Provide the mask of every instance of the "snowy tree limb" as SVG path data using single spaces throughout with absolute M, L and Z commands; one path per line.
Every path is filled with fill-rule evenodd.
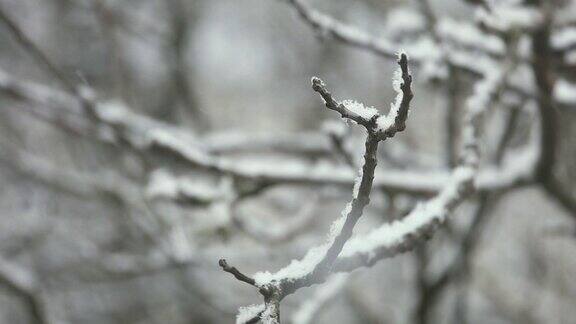
M 7 92 L 20 98 L 34 101 L 39 104 L 53 106 L 60 101 L 65 102 L 66 109 L 71 109 L 77 116 L 87 112 L 87 120 L 81 120 L 59 113 L 55 115 L 46 113 L 45 109 L 33 111 L 66 129 L 93 137 L 94 133 L 101 140 L 123 146 L 129 145 L 131 149 L 138 151 L 144 150 L 153 151 L 158 150 L 167 151 L 189 163 L 209 170 L 231 175 L 238 179 L 247 180 L 255 179 L 261 183 L 306 183 L 351 185 L 353 179 L 351 174 L 334 170 L 320 174 L 288 174 L 274 170 L 265 170 L 255 171 L 251 165 L 248 171 L 237 167 L 235 163 L 228 163 L 204 153 L 195 143 L 194 137 L 179 129 L 130 112 L 127 108 L 121 105 L 104 105 L 94 101 L 94 93 L 91 89 L 65 94 L 28 83 L 23 83 L 7 74 L 0 72 L 0 87 Z M 418 194 L 430 194 L 439 190 L 447 174 L 425 174 L 419 175 L 387 172 L 378 178 L 376 185 L 390 190 Z M 499 181 L 495 185 L 514 185 L 526 181 L 525 177 L 516 179 L 512 177 L 511 182 L 504 184 Z M 405 179 L 419 180 L 408 184 Z M 339 174 L 347 174 L 344 178 L 333 176 Z M 488 176 L 489 179 L 502 178 Z M 479 186 L 483 187 L 482 180 Z M 93 125 L 94 120 L 97 124 Z
M 143 234 L 153 241 L 158 241 L 157 229 L 150 226 L 142 216 L 149 212 L 145 199 L 140 189 L 128 180 L 109 173 L 95 174 L 86 174 L 60 168 L 34 155 L 13 150 L 7 155 L 5 150 L 1 150 L 3 156 L 11 156 L 11 158 L 0 158 L 0 162 L 9 164 L 14 169 L 38 181 L 78 197 L 90 198 L 102 196 L 107 197 L 112 197 L 121 203 L 128 211 L 127 213 L 136 228 L 140 229 Z M 95 249 L 90 249 L 91 253 L 85 250 L 85 254 L 93 260 L 97 260 L 96 265 L 111 274 L 124 276 L 133 275 L 140 275 L 157 272 L 171 268 L 186 267 L 193 266 L 196 260 L 192 259 L 178 259 L 174 258 L 171 251 L 164 250 L 161 255 L 155 255 L 135 256 L 117 253 L 109 253 Z M 139 213 L 133 216 L 133 212 Z
M 435 278 L 424 280 L 420 288 L 421 297 L 416 308 L 415 316 L 419 323 L 427 323 L 431 322 L 430 313 L 434 306 L 437 304 L 438 300 L 450 284 L 455 282 L 461 285 L 465 285 L 470 272 L 471 260 L 483 234 L 483 230 L 488 222 L 494 207 L 506 192 L 500 191 L 493 192 L 483 192 L 478 195 L 472 223 L 466 230 L 462 237 L 458 242 L 459 247 L 457 254 L 449 265 Z M 496 164 L 501 164 L 503 158 L 511 137 L 516 127 L 517 116 L 521 109 L 517 107 L 511 109 L 504 126 L 504 131 L 498 141 L 496 152 L 493 158 Z M 463 315 L 462 307 L 466 304 L 465 298 L 466 294 L 463 290 L 461 293 L 463 300 L 459 300 L 455 308 L 455 314 Z
M 394 58 L 396 49 L 400 46 L 383 38 L 375 37 L 353 26 L 346 24 L 316 10 L 302 0 L 284 0 L 296 10 L 304 22 L 321 35 L 327 35 L 345 44 L 362 49 L 367 50 L 379 56 L 386 58 Z M 474 62 L 474 55 L 459 53 L 458 57 L 451 54 L 446 57 L 447 63 L 454 68 L 469 75 L 481 78 L 483 77 L 483 71 L 474 64 L 469 62 Z M 412 52 L 408 53 L 413 64 L 422 64 L 432 56 L 428 50 L 424 53 Z M 507 85 L 507 89 L 522 96 L 534 99 L 534 95 L 530 91 L 514 85 Z M 461 58 L 466 55 L 465 59 Z
M 86 117 L 78 101 L 70 95 L 49 87 L 30 82 L 26 82 L 0 70 L 0 90 L 13 97 L 31 103 L 24 107 L 36 115 L 66 130 L 85 137 L 120 146 L 127 146 L 136 151 L 150 154 L 167 153 L 194 168 L 202 168 L 212 172 L 229 175 L 241 181 L 253 181 L 271 184 L 279 183 L 290 184 L 333 185 L 351 187 L 354 182 L 354 176 L 348 168 L 333 168 L 305 170 L 301 168 L 294 169 L 292 163 L 283 167 L 281 163 L 272 169 L 259 163 L 239 164 L 223 157 L 216 157 L 205 152 L 195 136 L 178 127 L 166 124 L 133 112 L 122 105 L 111 103 L 99 103 L 94 107 L 95 115 L 99 116 L 97 124 Z M 420 195 L 432 195 L 438 192 L 449 177 L 446 171 L 420 171 L 388 170 L 381 172 L 377 171 L 377 176 L 374 183 L 376 187 L 392 191 Z M 477 181 L 479 190 L 491 190 L 511 186 L 519 186 L 530 182 L 530 175 L 526 172 L 516 173 L 518 170 L 511 161 L 509 170 L 506 166 L 498 170 L 490 168 L 483 170 Z M 190 197 L 192 201 L 198 198 Z
M 283 153 L 316 157 L 320 157 L 330 155 L 332 151 L 330 140 L 323 132 L 315 131 L 307 131 L 295 133 L 281 133 L 277 134 L 263 133 L 227 132 L 221 133 L 215 132 L 208 134 L 200 139 L 201 145 L 206 152 L 216 155 L 222 155 L 238 153 L 255 153 L 266 152 Z
M 473 180 L 476 175 L 479 158 L 478 135 L 482 113 L 501 83 L 499 77 L 490 77 L 475 87 L 476 94 L 469 101 L 463 134 L 464 138 L 464 147 L 461 159 L 461 164 L 454 171 L 452 180 L 438 196 L 418 207 L 402 220 L 391 224 L 387 224 L 360 238 L 350 240 L 335 263 L 333 271 L 343 271 L 347 272 L 363 266 L 371 266 L 381 259 L 393 256 L 413 249 L 418 243 L 432 235 L 439 224 L 443 222 L 448 214 L 475 190 Z
M 410 102 L 413 96 L 411 88 L 412 79 L 408 70 L 408 59 L 405 53 L 400 53 L 398 61 L 401 81 L 397 81 L 396 88 L 398 95 L 388 114 L 381 117 L 375 108 L 367 108 L 356 102 L 346 102 L 340 103 L 334 100 L 322 81 L 318 78 L 312 78 L 312 87 L 324 100 L 326 107 L 341 114 L 343 118 L 350 119 L 365 127 L 367 131 L 367 136 L 365 144 L 364 162 L 360 171 L 360 176 L 355 185 L 352 201 L 348 204 L 341 217 L 333 223 L 328 243 L 310 250 L 302 260 L 293 262 L 285 268 L 275 274 L 265 273 L 257 273 L 254 281 L 245 275 L 234 273 L 238 280 L 257 285 L 265 300 L 265 308 L 260 317 L 264 323 L 280 323 L 280 317 L 279 308 L 281 299 L 299 289 L 325 280 L 332 270 L 334 264 L 346 243 L 352 235 L 354 227 L 362 215 L 365 207 L 369 203 L 377 160 L 376 154 L 379 142 L 393 136 L 398 132 L 404 130 Z M 225 262 L 220 264 L 224 271 L 231 270 Z
M 451 281 L 458 275 L 465 275 L 469 267 L 469 259 L 479 236 L 488 214 L 498 195 L 496 192 L 482 192 L 479 196 L 477 210 L 472 224 L 459 243 L 460 248 L 457 256 L 451 265 L 446 268 L 437 278 L 431 279 L 427 276 L 427 269 L 430 257 L 429 251 L 424 247 L 416 250 L 416 260 L 418 264 L 417 283 L 419 297 L 413 315 L 415 323 L 425 324 L 433 321 L 431 313 L 439 298 Z M 507 46 L 507 57 L 501 68 L 505 72 L 497 73 L 491 82 L 485 82 L 487 87 L 476 86 L 484 91 L 476 90 L 475 95 L 477 99 L 472 98 L 468 101 L 469 105 L 475 104 L 484 106 L 484 110 L 488 106 L 496 103 L 500 100 L 500 96 L 509 76 L 518 65 L 517 43 L 514 39 Z M 493 164 L 500 166 L 508 143 L 513 132 L 519 109 L 512 109 L 509 113 L 500 136 L 497 141 Z M 454 144 L 447 142 L 448 146 Z M 494 66 L 491 70 L 497 70 Z
M 430 237 L 436 229 L 456 207 L 474 191 L 474 178 L 478 170 L 479 158 L 479 147 L 478 140 L 480 124 L 482 114 L 502 83 L 497 69 L 492 71 L 497 74 L 486 79 L 475 87 L 475 94 L 468 102 L 463 134 L 464 146 L 460 164 L 453 173 L 452 180 L 439 195 L 418 207 L 402 220 L 390 224 L 386 224 L 362 237 L 354 238 L 348 241 L 349 236 L 337 234 L 328 244 L 314 249 L 301 261 L 294 261 L 287 267 L 272 275 L 268 273 L 258 273 L 255 277 L 257 285 L 262 285 L 273 291 L 279 291 L 282 296 L 288 295 L 300 288 L 323 282 L 328 272 L 349 272 L 360 267 L 374 265 L 377 261 L 414 249 L 421 241 Z M 325 99 L 328 106 L 335 107 L 324 91 L 320 93 Z M 346 242 L 340 246 L 334 244 L 339 237 L 346 237 Z M 341 251 L 334 257 L 330 254 L 331 248 Z M 361 123 L 367 125 L 368 130 L 371 125 L 366 117 Z M 342 225 L 342 229 L 346 228 L 346 222 Z M 355 195 L 362 191 L 357 189 Z M 369 146 L 367 139 L 367 153 Z M 374 115 L 369 118 L 374 120 Z

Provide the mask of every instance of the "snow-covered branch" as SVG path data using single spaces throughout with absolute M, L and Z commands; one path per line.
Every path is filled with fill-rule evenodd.
M 231 176 L 238 180 L 270 184 L 292 184 L 333 185 L 347 187 L 353 187 L 355 175 L 346 167 L 341 167 L 324 165 L 316 167 L 309 164 L 295 165 L 294 160 L 284 163 L 280 161 L 273 166 L 264 164 L 256 160 L 243 162 L 215 156 L 202 150 L 202 143 L 192 134 L 182 129 L 133 112 L 123 105 L 109 102 L 100 103 L 95 106 L 96 116 L 100 116 L 97 123 L 86 117 L 78 100 L 64 92 L 31 82 L 26 82 L 0 70 L 0 91 L 28 103 L 23 107 L 35 115 L 67 131 L 83 136 L 122 147 L 128 145 L 132 150 L 153 155 L 167 153 L 193 168 L 198 168 Z M 450 174 L 442 170 L 432 171 L 376 170 L 375 187 L 391 191 L 421 195 L 430 195 L 438 192 Z M 519 174 L 511 161 L 509 170 L 505 166 L 502 170 L 485 169 L 478 178 L 478 186 L 480 190 L 491 190 L 509 186 L 516 186 L 529 181 L 529 176 L 525 173 Z M 185 195 L 194 193 L 188 190 L 175 190 L 174 200 L 183 200 Z M 190 196 L 188 201 L 204 201 L 205 197 Z M 172 184 L 177 188 L 185 188 L 185 184 Z
M 367 136 L 365 144 L 364 161 L 354 188 L 352 200 L 342 212 L 342 216 L 333 223 L 326 244 L 310 249 L 302 260 L 294 261 L 274 274 L 267 272 L 258 272 L 253 279 L 228 266 L 226 262 L 221 260 L 220 265 L 224 270 L 233 274 L 237 279 L 258 287 L 265 300 L 265 308 L 259 316 L 264 323 L 280 323 L 280 301 L 297 290 L 317 282 L 323 282 L 330 273 L 335 262 L 342 249 L 351 236 L 355 226 L 369 202 L 377 161 L 376 154 L 379 142 L 393 136 L 396 132 L 404 130 L 410 102 L 413 96 L 411 87 L 412 79 L 408 71 L 408 59 L 405 53 L 400 53 L 398 61 L 400 68 L 399 76 L 402 81 L 395 81 L 395 88 L 398 93 L 396 100 L 392 105 L 388 114 L 381 117 L 375 108 L 366 108 L 361 104 L 354 102 L 348 102 L 340 103 L 335 100 L 319 78 L 312 78 L 312 88 L 323 98 L 327 108 L 339 112 L 343 118 L 352 120 L 366 128 Z
M 354 187 L 352 200 L 342 212 L 342 216 L 333 223 L 326 244 L 310 249 L 302 260 L 294 261 L 284 268 L 273 274 L 268 272 L 261 272 L 256 274 L 253 279 L 242 274 L 227 265 L 225 261 L 221 260 L 220 265 L 225 271 L 230 272 L 239 280 L 257 286 L 265 299 L 265 308 L 260 317 L 264 323 L 279 323 L 280 319 L 279 310 L 280 302 L 284 297 L 293 293 L 297 290 L 317 282 L 323 282 L 331 272 L 335 262 L 353 233 L 353 229 L 363 213 L 364 209 L 369 204 L 377 161 L 376 155 L 379 142 L 393 136 L 398 132 L 404 130 L 410 103 L 413 96 L 411 88 L 412 79 L 408 69 L 408 59 L 405 53 L 400 53 L 398 59 L 400 70 L 394 81 L 394 87 L 397 92 L 396 100 L 391 106 L 389 113 L 381 116 L 375 108 L 365 108 L 362 104 L 355 102 L 337 102 L 319 78 L 312 78 L 312 87 L 323 99 L 327 108 L 339 112 L 343 118 L 352 120 L 366 128 L 367 134 L 363 163 Z
M 256 285 L 281 292 L 282 297 L 300 288 L 323 282 L 328 272 L 349 272 L 359 267 L 370 266 L 382 259 L 411 250 L 419 243 L 432 236 L 438 227 L 459 204 L 475 191 L 474 179 L 477 175 L 479 164 L 479 135 L 482 115 L 505 82 L 505 73 L 493 68 L 486 78 L 475 86 L 473 96 L 467 101 L 467 112 L 464 120 L 463 137 L 463 147 L 459 164 L 453 172 L 449 182 L 437 196 L 427 202 L 419 204 L 406 218 L 382 226 L 365 235 L 348 240 L 349 236 L 342 236 L 342 232 L 350 222 L 346 222 L 347 217 L 340 218 L 333 227 L 336 231 L 325 245 L 313 249 L 300 261 L 294 261 L 287 267 L 274 274 L 266 272 L 254 275 Z M 337 107 L 325 90 L 319 91 L 329 107 Z M 370 120 L 377 118 L 371 115 L 369 119 L 362 119 L 359 123 L 370 129 Z M 336 242 L 341 236 L 346 239 L 340 250 Z M 361 180 L 359 188 L 355 190 L 355 198 L 362 191 Z M 350 205 L 344 215 L 348 217 L 353 210 Z M 347 107 L 342 106 L 334 110 L 340 112 Z M 335 249 L 339 252 L 331 254 L 331 249 Z M 354 118 L 362 114 L 355 113 Z M 343 116 L 349 115 L 345 110 Z
M 410 4 L 374 4 L 352 8 L 324 2 L 320 11 L 313 0 L 288 0 L 265 4 L 265 11 L 282 4 L 295 19 L 279 21 L 281 12 L 262 18 L 228 8 L 237 4 L 204 2 L 198 7 L 184 0 L 144 1 L 135 11 L 121 3 L 92 0 L 70 6 L 0 4 L 0 38 L 8 39 L 0 58 L 0 113 L 0 176 L 7 184 L 3 201 L 5 245 L 0 261 L 0 284 L 10 305 L 1 306 L 31 313 L 25 318 L 39 323 L 102 317 L 100 308 L 113 309 L 114 317 L 132 320 L 133 305 L 152 305 L 151 317 L 195 318 L 221 323 L 232 317 L 244 294 L 257 291 L 262 303 L 238 309 L 237 323 L 280 323 L 283 309 L 297 309 L 281 320 L 313 324 L 330 301 L 354 308 L 359 321 L 396 322 L 410 316 L 419 324 L 437 321 L 437 306 L 453 306 L 454 322 L 484 318 L 476 298 L 467 298 L 475 268 L 475 248 L 484 248 L 486 235 L 511 235 L 525 231 L 518 220 L 501 222 L 494 232 L 485 227 L 490 218 L 524 206 L 537 215 L 563 213 L 530 199 L 528 207 L 507 201 L 517 196 L 548 198 L 576 216 L 576 200 L 571 189 L 571 106 L 576 106 L 576 1 L 462 0 L 476 7 L 463 10 L 461 3 L 447 9 L 442 1 L 418 0 Z M 291 80 L 310 69 L 345 75 L 351 92 L 377 87 L 382 76 L 369 69 L 374 62 L 389 64 L 398 59 L 390 107 L 370 106 L 338 96 L 335 86 L 315 77 L 310 80 L 313 93 L 332 114 L 331 124 L 317 125 L 324 111 L 303 110 L 311 104 Z M 414 87 L 410 72 L 420 76 L 418 99 L 428 108 L 410 116 L 410 133 L 399 140 L 389 140 L 406 128 Z M 364 269 L 409 252 L 409 266 Z M 95 282 L 99 291 L 114 289 L 95 310 L 92 295 Z M 347 284 L 346 277 L 359 270 L 384 272 Z M 336 46 L 305 46 L 311 41 L 302 30 Z M 67 44 L 70 39 L 89 41 L 90 52 Z M 368 304 L 389 291 L 399 292 L 383 304 Z M 194 307 L 173 307 L 172 295 L 186 305 L 194 297 Z M 60 36 L 63 27 L 53 21 L 65 21 L 72 34 Z M 142 292 L 134 295 L 115 288 L 119 285 Z M 344 287 L 356 296 L 343 301 Z M 445 234 L 439 241 L 424 245 L 427 239 Z M 317 61 L 301 65 L 302 54 Z M 350 77 L 350 71 L 366 74 Z
M 479 53 L 488 58 L 494 56 L 500 59 L 504 56 L 504 44 L 496 37 L 482 32 L 471 24 L 466 24 L 448 19 L 440 19 L 436 22 L 438 38 L 458 45 L 450 47 L 450 51 L 443 57 L 439 45 L 429 39 L 420 41 L 415 44 L 409 43 L 405 46 L 407 54 L 411 56 L 411 63 L 415 65 L 422 65 L 426 68 L 432 65 L 438 65 L 438 58 L 444 60 L 449 67 L 463 73 L 480 79 L 484 78 L 484 69 L 479 65 L 475 63 Z M 395 51 L 403 45 L 382 37 L 376 37 L 358 28 L 340 21 L 313 8 L 302 0 L 284 0 L 296 10 L 304 22 L 321 36 L 328 36 L 347 45 L 368 51 L 382 57 L 390 59 L 395 57 Z M 536 99 L 531 87 L 524 82 L 513 81 L 506 85 L 506 90 L 526 98 Z M 540 22 L 540 18 L 531 16 L 532 11 L 527 9 L 524 21 L 509 21 L 500 16 L 493 18 L 497 21 L 507 21 L 514 26 L 524 23 L 532 28 Z M 492 17 L 490 12 L 485 11 L 485 17 Z M 469 51 L 460 48 L 474 48 Z

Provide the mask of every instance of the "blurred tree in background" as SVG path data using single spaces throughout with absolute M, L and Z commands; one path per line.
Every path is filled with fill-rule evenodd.
M 0 323 L 273 323 L 571 323 L 576 316 L 576 252 L 576 133 L 576 1 L 511 0 L 501 1 L 423 0 L 402 1 L 318 0 L 138 0 L 0 0 Z

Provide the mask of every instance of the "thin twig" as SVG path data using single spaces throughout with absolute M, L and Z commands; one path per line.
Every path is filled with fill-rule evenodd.
M 248 285 L 256 286 L 256 283 L 254 279 L 247 276 L 240 272 L 237 268 L 229 266 L 226 260 L 224 259 L 219 259 L 219 264 L 223 271 L 227 272 L 231 274 L 237 279 L 241 281 L 250 284 Z
M 65 75 L 57 66 L 28 36 L 8 14 L 4 10 L 0 5 L 0 20 L 6 25 L 16 41 L 31 55 L 33 59 L 37 61 L 45 70 L 55 77 L 56 80 L 68 91 L 72 93 L 76 92 L 76 86 L 71 82 L 68 79 Z
M 288 3 L 296 10 L 304 22 L 310 26 L 315 31 L 321 35 L 329 36 L 347 45 L 371 52 L 381 57 L 390 59 L 396 57 L 396 49 L 400 46 L 383 38 L 378 38 L 371 35 L 350 25 L 348 25 L 316 10 L 309 5 L 305 4 L 303 0 L 284 0 Z M 453 67 L 459 71 L 477 78 L 483 78 L 483 71 L 474 65 L 469 63 L 474 61 L 474 57 L 468 57 L 463 61 L 450 54 L 446 59 L 449 66 Z M 523 88 L 507 84 L 506 89 L 521 96 L 534 99 L 534 94 Z M 412 64 L 422 64 L 428 57 L 429 52 L 416 58 L 413 52 L 412 55 Z

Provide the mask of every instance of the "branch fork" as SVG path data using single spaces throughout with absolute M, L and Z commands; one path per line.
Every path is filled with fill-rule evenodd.
M 329 238 L 328 244 L 318 247 L 321 252 L 319 259 L 307 260 L 308 255 L 300 261 L 293 262 L 285 268 L 283 274 L 267 274 L 269 280 L 263 280 L 261 276 L 252 278 L 245 275 L 234 267 L 229 266 L 225 260 L 221 259 L 219 263 L 223 270 L 230 273 L 239 280 L 258 288 L 260 293 L 264 296 L 265 303 L 264 310 L 257 315 L 265 323 L 280 323 L 279 304 L 283 298 L 301 288 L 325 281 L 332 270 L 345 244 L 352 236 L 354 227 L 362 215 L 365 207 L 369 204 L 377 160 L 377 150 L 379 142 L 393 136 L 406 128 L 406 120 L 408 115 L 409 105 L 413 95 L 411 88 L 412 79 L 408 69 L 408 56 L 404 53 L 400 53 L 398 59 L 400 70 L 398 74 L 399 78 L 395 80 L 395 88 L 398 93 L 396 99 L 387 115 L 380 115 L 375 108 L 366 108 L 361 104 L 354 102 L 339 102 L 335 100 L 321 79 L 316 77 L 312 77 L 312 87 L 323 99 L 327 108 L 336 111 L 344 118 L 349 119 L 366 128 L 368 134 L 365 143 L 364 163 L 361 168 L 359 177 L 355 186 L 352 200 L 344 212 L 342 218 L 335 222 L 335 229 Z M 305 274 L 290 267 L 306 268 Z M 259 319 L 254 318 L 248 322 Z
M 398 96 L 392 106 L 388 115 L 380 115 L 377 110 L 373 108 L 355 107 L 354 108 L 344 102 L 337 102 L 332 95 L 327 89 L 323 81 L 317 77 L 312 77 L 312 87 L 323 99 L 327 108 L 338 112 L 342 118 L 349 119 L 365 127 L 370 135 L 375 137 L 380 141 L 392 137 L 398 132 L 402 131 L 406 128 L 406 124 L 410 103 L 413 97 L 412 86 L 412 77 L 409 72 L 408 67 L 408 56 L 404 53 L 398 54 L 398 64 L 400 67 L 399 75 L 400 79 L 394 82 L 399 82 L 398 88 Z

